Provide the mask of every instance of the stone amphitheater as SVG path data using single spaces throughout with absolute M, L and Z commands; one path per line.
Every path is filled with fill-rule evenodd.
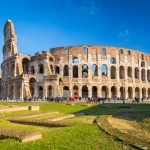
M 44 99 L 48 97 L 55 97 L 59 96 L 70 97 L 80 97 L 84 98 L 89 97 L 114 98 L 121 98 L 128 99 L 139 98 L 150 99 L 150 54 L 146 54 L 139 51 L 126 48 L 115 47 L 105 46 L 75 46 L 59 47 L 50 49 L 50 51 L 46 51 L 38 52 L 33 55 L 29 55 L 23 54 L 18 52 L 17 43 L 17 37 L 15 31 L 13 22 L 9 19 L 4 26 L 4 36 L 3 57 L 3 61 L 1 65 L 2 72 L 0 84 L 0 99 L 18 99 L 23 100 L 24 97 L 28 97 Z

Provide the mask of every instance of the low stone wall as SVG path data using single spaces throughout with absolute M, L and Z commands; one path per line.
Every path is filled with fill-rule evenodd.
M 5 107 L 0 107 L 0 112 L 5 112 L 18 111 L 26 110 L 37 111 L 40 109 L 39 106 L 14 106 L 16 107 L 12 106 L 9 106 Z

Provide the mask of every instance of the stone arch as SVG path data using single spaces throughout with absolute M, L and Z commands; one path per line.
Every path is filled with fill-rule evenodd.
M 91 67 L 91 71 L 93 74 L 93 76 L 98 76 L 98 68 L 96 64 L 93 64 Z
M 120 97 L 121 99 L 125 99 L 125 87 L 121 86 L 120 89 Z
M 29 59 L 27 58 L 23 58 L 22 61 L 22 66 L 24 75 L 25 74 L 29 73 Z
M 108 91 L 109 93 L 108 88 L 107 86 L 102 86 L 101 90 L 102 94 L 103 99 L 104 98 L 108 98 Z
M 56 74 L 60 74 L 60 67 L 59 66 L 55 66 L 55 72 Z
M 88 87 L 87 86 L 83 86 L 82 89 L 82 98 L 88 98 Z
M 12 84 L 10 87 L 10 99 L 13 99 L 14 94 L 13 96 L 14 89 L 14 86 Z
M 38 72 L 39 74 L 43 74 L 44 72 L 44 65 L 43 64 L 39 64 L 38 67 Z
M 52 85 L 49 85 L 47 89 L 47 95 L 48 97 L 52 97 L 53 95 L 53 89 Z
M 76 57 L 74 57 L 72 61 L 73 64 L 75 64 L 79 63 L 79 59 Z
M 141 63 L 141 67 L 145 67 L 145 62 L 143 60 Z
M 147 70 L 147 79 L 149 83 L 150 81 L 150 70 Z
M 146 99 L 146 88 L 142 88 L 142 98 Z
M 73 97 L 78 98 L 79 96 L 79 90 L 78 86 L 74 85 L 73 88 Z
M 135 78 L 138 79 L 139 79 L 139 68 L 136 67 L 135 70 Z
M 78 78 L 78 67 L 79 66 L 75 65 L 73 67 L 73 78 Z
M 137 86 L 135 89 L 135 97 L 139 99 L 140 97 L 140 90 Z
M 142 69 L 141 72 L 141 79 L 142 81 L 146 81 L 145 69 Z
M 36 79 L 32 77 L 31 79 L 30 77 L 29 83 L 30 89 L 30 93 L 33 98 L 35 94 L 35 91 Z
M 111 57 L 110 62 L 110 64 L 116 64 L 116 59 L 113 57 Z
M 103 64 L 101 69 L 102 75 L 108 76 L 107 75 L 108 71 L 107 66 L 106 64 Z
M 119 69 L 119 73 L 120 79 L 125 79 L 125 70 L 124 66 L 120 66 Z
M 70 95 L 69 87 L 68 86 L 64 86 L 63 89 L 63 96 L 65 97 L 69 97 Z
M 148 100 L 150 97 L 150 89 L 149 87 L 147 91 L 148 95 Z
M 40 86 L 38 88 L 38 96 L 41 100 L 43 97 L 43 88 L 44 87 Z
M 111 66 L 111 79 L 116 79 L 116 67 L 115 66 Z
M 31 66 L 31 71 L 30 69 L 31 74 L 35 74 L 35 70 L 34 66 Z
M 21 87 L 22 86 L 18 85 L 16 87 L 16 98 L 19 98 L 20 100 L 21 94 Z
M 128 99 L 132 99 L 133 97 L 133 92 L 132 87 L 128 87 Z
M 114 86 L 112 86 L 111 89 L 111 98 L 115 99 L 116 97 L 117 99 L 117 88 Z
M 82 67 L 82 76 L 83 78 L 87 78 L 88 76 L 88 65 L 87 64 L 83 64 Z
M 63 76 L 69 76 L 69 69 L 68 65 L 65 65 L 63 69 Z
M 128 77 L 132 78 L 132 67 L 129 66 L 127 70 Z
M 93 86 L 92 89 L 92 97 L 93 97 L 97 98 L 98 94 L 97 93 L 97 86 Z
M 49 60 L 52 64 L 54 61 L 53 57 L 50 57 Z

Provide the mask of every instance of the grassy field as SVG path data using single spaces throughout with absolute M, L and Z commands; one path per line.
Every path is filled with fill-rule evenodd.
M 114 137 L 105 133 L 96 123 L 96 118 L 102 115 L 110 115 L 115 116 L 116 113 L 120 113 L 123 118 L 129 121 L 138 123 L 138 128 L 142 128 L 150 132 L 150 121 L 143 122 L 144 119 L 150 118 L 150 104 L 103 104 L 105 105 L 99 104 L 93 104 L 89 106 L 84 106 L 81 104 L 76 104 L 72 106 L 70 105 L 54 103 L 7 103 L 3 102 L 5 103 L 0 103 L 0 105 L 40 105 L 40 112 L 49 111 L 58 111 L 61 115 L 63 114 L 83 112 L 88 115 L 65 120 L 66 121 L 74 122 L 74 126 L 64 127 L 46 127 L 40 126 L 26 125 L 8 122 L 7 119 L 16 117 L 21 115 L 30 114 L 34 112 L 28 111 L 23 111 L 4 113 L 0 113 L 0 127 L 6 127 L 18 129 L 23 129 L 41 132 L 43 136 L 42 139 L 32 142 L 25 143 L 21 143 L 14 139 L 8 138 L 0 140 L 0 149 L 3 150 L 44 150 L 49 150 L 47 149 L 54 150 L 121 150 L 128 149 L 126 150 L 135 149 L 130 145 L 128 143 L 119 141 Z M 37 116 L 37 120 L 48 117 L 53 117 L 58 116 L 58 114 L 52 115 L 45 114 L 45 115 L 38 117 Z M 128 112 L 127 114 L 123 113 L 129 110 L 135 111 L 137 113 L 130 115 Z M 124 108 L 124 106 L 128 106 L 130 108 Z M 36 117 L 33 118 L 36 119 Z

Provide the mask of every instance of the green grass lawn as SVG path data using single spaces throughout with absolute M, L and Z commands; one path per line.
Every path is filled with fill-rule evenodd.
M 47 149 L 54 150 L 121 150 L 125 149 L 129 150 L 134 148 L 127 144 L 119 141 L 113 137 L 108 135 L 103 131 L 99 127 L 94 121 L 98 116 L 103 115 L 114 115 L 115 112 L 122 111 L 126 111 L 126 108 L 117 108 L 120 106 L 126 106 L 126 105 L 130 106 L 130 110 L 140 111 L 143 110 L 150 110 L 150 105 L 148 104 L 104 104 L 105 105 L 99 104 L 94 104 L 90 106 L 84 106 L 81 104 L 76 104 L 72 106 L 70 105 L 54 103 L 10 103 L 2 102 L 0 105 L 40 105 L 40 111 L 58 111 L 62 114 L 81 112 L 88 114 L 88 116 L 83 116 L 72 119 L 67 120 L 74 122 L 75 126 L 65 127 L 57 127 L 57 128 L 28 125 L 13 123 L 6 120 L 9 118 L 16 117 L 22 114 L 31 114 L 31 111 L 23 111 L 4 113 L 0 113 L 0 127 L 8 127 L 13 128 L 24 129 L 41 132 L 43 135 L 42 139 L 32 142 L 25 143 L 21 143 L 14 139 L 0 139 L 0 150 L 38 150 L 49 150 Z M 139 121 L 145 118 L 150 118 L 150 113 L 137 113 L 141 117 L 133 116 L 129 117 L 125 119 L 128 119 Z M 149 129 L 149 124 L 145 124 L 148 131 Z M 79 121 L 81 124 L 76 125 Z M 47 115 L 43 115 L 44 119 Z

